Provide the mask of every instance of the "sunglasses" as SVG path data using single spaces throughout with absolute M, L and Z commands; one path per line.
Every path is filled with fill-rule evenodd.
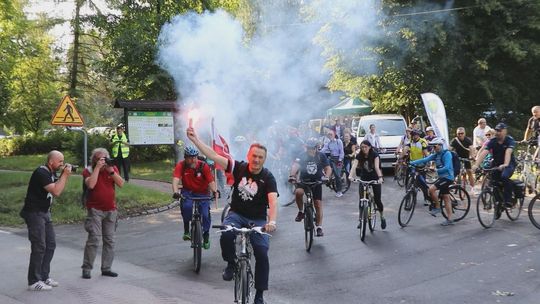
M 464 135 L 466 133 L 457 133 L 457 135 Z

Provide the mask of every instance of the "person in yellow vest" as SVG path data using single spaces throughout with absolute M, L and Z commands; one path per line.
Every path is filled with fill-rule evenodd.
M 114 159 L 120 172 L 121 167 L 123 171 L 123 177 L 126 182 L 129 181 L 129 169 L 130 165 L 129 160 L 129 140 L 124 132 L 125 128 L 123 123 L 120 123 L 116 129 L 116 133 L 112 136 L 111 140 L 112 144 L 112 156 Z

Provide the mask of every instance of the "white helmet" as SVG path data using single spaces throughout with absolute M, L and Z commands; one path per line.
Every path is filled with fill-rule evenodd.
M 437 137 L 433 139 L 428 143 L 431 145 L 444 145 L 444 139 L 439 137 Z
M 430 131 L 434 131 L 434 128 L 430 126 L 426 128 L 426 132 Z

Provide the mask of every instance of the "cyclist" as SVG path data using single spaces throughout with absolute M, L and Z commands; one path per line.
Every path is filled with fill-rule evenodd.
M 332 172 L 336 180 L 336 197 L 342 197 L 343 195 L 341 191 L 342 188 L 341 171 L 343 165 L 344 153 L 344 148 L 341 139 L 335 137 L 334 132 L 330 129 L 327 133 L 327 140 L 320 152 L 324 153 L 330 157 L 330 164 L 332 168 Z
M 183 241 L 191 240 L 190 231 L 190 223 L 192 215 L 193 202 L 189 197 L 208 196 L 210 190 L 217 196 L 217 187 L 209 165 L 203 161 L 198 159 L 199 151 L 191 146 L 186 146 L 184 152 L 184 160 L 179 162 L 175 167 L 173 174 L 172 185 L 174 199 L 180 199 L 182 195 L 185 197 L 181 206 L 181 212 L 184 223 L 184 228 Z M 210 201 L 200 201 L 200 212 L 202 217 L 203 239 L 203 248 L 208 250 L 210 246 L 209 235 L 209 230 L 211 226 L 210 211 Z
M 433 127 L 430 126 L 426 128 L 425 133 L 426 131 L 426 136 L 423 138 L 425 139 L 429 142 L 435 138 L 436 138 L 435 132 Z
M 454 179 L 452 156 L 451 152 L 444 148 L 444 140 L 441 138 L 435 138 L 430 143 L 434 148 L 434 153 L 428 156 L 418 160 L 412 161 L 411 165 L 415 166 L 427 163 L 431 161 L 435 161 L 438 178 L 435 183 L 429 187 L 429 193 L 433 202 L 434 202 L 435 206 L 431 211 L 431 215 L 435 217 L 439 213 L 441 212 L 440 205 L 436 191 L 438 190 L 442 196 L 445 203 L 447 218 L 441 225 L 444 226 L 453 225 L 454 223 L 452 219 L 452 207 L 449 194 L 449 186 L 453 183 Z
M 470 138 L 466 136 L 465 128 L 459 127 L 456 131 L 456 137 L 451 141 L 450 145 L 450 149 L 456 152 L 460 158 L 467 159 L 469 160 L 464 162 L 464 166 L 466 170 L 466 176 L 460 177 L 464 179 L 468 176 L 470 188 L 466 190 L 471 193 L 474 188 L 474 178 L 471 164 L 470 160 L 474 159 L 474 154 L 475 150 L 473 146 L 473 142 Z
M 424 138 L 420 138 L 420 131 L 416 129 L 412 129 L 411 134 L 411 138 L 409 150 L 409 157 L 410 161 L 415 161 L 427 156 L 430 154 L 429 149 L 429 145 L 428 141 Z M 428 194 L 427 191 L 429 190 L 424 187 L 419 187 L 422 191 L 424 196 L 424 200 L 427 201 Z M 410 171 L 408 169 L 405 183 L 408 184 Z M 427 205 L 427 202 L 424 204 Z
M 537 159 L 540 148 L 540 106 L 535 106 L 531 108 L 532 115 L 533 116 L 529 119 L 526 131 L 525 132 L 524 137 L 522 142 L 526 142 L 530 139 L 528 138 L 536 139 L 538 148 L 536 150 L 534 154 L 534 158 L 532 159 Z
M 319 143 L 316 138 L 310 138 L 306 144 L 306 151 L 301 156 L 297 158 L 293 164 L 289 178 L 290 181 L 294 181 L 300 171 L 300 181 L 305 182 L 312 182 L 322 180 L 328 180 L 332 173 L 332 169 L 328 159 L 325 154 L 317 151 Z M 323 216 L 322 203 L 322 185 L 317 185 L 312 188 L 314 204 L 316 211 L 316 236 L 321 237 L 324 235 L 322 227 Z M 298 185 L 295 191 L 296 204 L 297 204 L 299 211 L 295 219 L 296 223 L 302 221 L 304 217 L 303 210 L 303 196 L 305 190 L 302 185 Z
M 194 129 L 191 127 L 186 130 L 187 136 L 202 153 L 224 168 L 233 175 L 234 181 L 231 199 L 231 208 L 223 223 L 225 225 L 232 225 L 236 227 L 249 227 L 252 223 L 256 226 L 263 226 L 266 231 L 270 233 L 276 229 L 277 211 L 277 187 L 275 178 L 269 170 L 263 167 L 267 154 L 266 146 L 256 143 L 251 145 L 247 153 L 248 162 L 240 162 L 217 154 L 214 150 L 199 139 Z M 270 269 L 268 256 L 269 242 L 269 235 L 251 234 L 250 238 L 256 262 L 255 269 L 255 304 L 264 304 L 263 292 L 268 289 L 269 267 Z M 226 232 L 221 235 L 220 241 L 223 259 L 228 263 L 222 274 L 224 280 L 229 281 L 233 279 L 235 268 L 235 236 L 233 232 Z
M 375 150 L 370 141 L 366 140 L 363 140 L 360 145 L 360 152 L 357 154 L 352 167 L 351 172 L 355 172 L 358 177 L 359 175 L 361 180 L 366 181 L 378 180 L 379 183 L 371 185 L 373 190 L 374 200 L 381 217 L 381 229 L 386 229 L 386 221 L 383 214 L 384 207 L 381 199 L 383 176 L 380 164 L 380 158 L 378 154 Z M 363 197 L 363 192 L 364 188 L 361 184 L 359 187 L 359 193 L 360 197 Z M 351 173 L 348 178 L 353 179 L 353 175 Z M 356 227 L 360 229 L 360 224 Z
M 499 170 L 493 172 L 492 176 L 493 180 L 497 180 L 503 183 L 504 191 L 504 195 L 505 207 L 513 208 L 512 200 L 513 184 L 511 178 L 515 169 L 516 161 L 513 154 L 516 144 L 514 139 L 508 135 L 506 123 L 498 123 L 495 128 L 496 134 L 495 138 L 492 138 L 487 144 L 485 148 L 479 155 L 475 164 L 475 169 L 479 166 L 487 155 L 491 152 L 493 159 L 492 164 L 493 168 L 498 166 Z
M 344 147 L 344 164 L 343 168 L 347 173 L 350 172 L 351 165 L 356 153 L 356 150 L 357 144 L 356 140 L 351 137 L 351 134 L 346 132 L 344 135 L 343 143 Z

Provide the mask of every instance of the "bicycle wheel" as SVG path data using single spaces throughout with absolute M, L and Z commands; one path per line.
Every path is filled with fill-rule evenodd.
M 240 267 L 240 291 L 241 303 L 244 304 L 250 304 L 250 282 L 249 269 L 247 263 L 247 261 L 243 260 L 239 261 Z
M 342 192 L 343 194 L 347 192 L 349 189 L 351 184 L 351 180 L 348 179 L 348 175 L 346 171 L 343 171 L 342 174 L 341 178 L 342 188 Z
M 368 219 L 368 209 L 366 205 L 365 207 L 361 208 L 360 209 L 361 222 L 360 223 L 360 233 L 361 241 L 363 242 L 365 239 L 366 232 Z
M 528 215 L 531 222 L 536 228 L 540 229 L 540 194 L 534 197 L 530 202 L 528 206 Z
M 450 201 L 452 205 L 453 221 L 457 222 L 461 220 L 466 217 L 470 209 L 470 197 L 468 193 L 462 186 L 453 184 L 449 187 L 450 197 Z M 447 218 L 446 210 L 442 207 L 443 205 L 441 203 L 441 207 L 442 215 Z M 444 201 L 440 195 L 439 200 L 442 202 Z
M 481 225 L 485 228 L 490 228 L 493 224 L 495 220 L 496 214 L 497 204 L 494 196 L 491 190 L 485 189 L 487 190 L 482 191 L 478 197 L 477 202 L 476 210 L 478 219 Z
M 402 165 L 398 165 L 396 172 L 396 181 L 397 183 L 400 187 L 404 187 L 405 186 L 406 174 L 406 168 Z
M 376 224 L 377 214 L 377 210 L 375 207 L 374 203 L 371 198 L 370 201 L 370 205 L 368 209 L 368 220 L 370 232 L 372 232 L 375 230 Z
M 513 198 L 515 202 L 514 203 L 514 207 L 512 208 L 506 208 L 505 211 L 506 213 L 508 218 L 512 221 L 516 221 L 519 217 L 521 213 L 524 202 L 524 198 Z
M 416 196 L 414 192 L 411 191 L 406 193 L 401 202 L 398 213 L 398 222 L 401 227 L 406 227 L 412 218 L 412 217 L 414 213 L 416 202 Z
M 239 303 L 241 294 L 241 274 L 239 266 L 239 264 L 236 264 L 236 268 L 234 274 L 234 299 L 235 297 L 234 303 Z
M 313 207 L 309 206 L 306 206 L 304 212 L 304 218 L 305 240 L 305 245 L 306 251 L 308 251 L 309 252 L 311 248 L 313 243 L 314 225 L 314 216 Z
M 194 270 L 197 274 L 200 271 L 201 263 L 202 239 L 202 230 L 200 221 L 192 221 L 192 228 L 191 235 L 192 239 L 193 257 L 193 264 Z

